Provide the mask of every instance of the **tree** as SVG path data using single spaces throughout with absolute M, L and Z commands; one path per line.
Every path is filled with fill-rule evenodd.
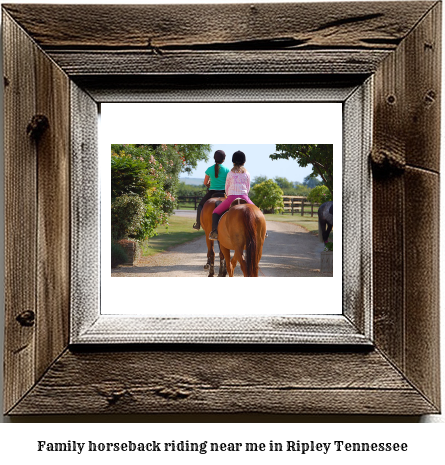
M 308 196 L 308 199 L 311 203 L 322 204 L 327 201 L 331 201 L 332 199 L 332 195 L 327 186 L 321 185 L 319 185 L 312 189 Z
M 202 160 L 208 161 L 211 148 L 211 144 L 174 144 L 178 151 L 181 157 L 182 156 L 185 162 L 182 171 L 183 172 L 191 173 L 197 166 L 197 163 Z
M 331 193 L 333 192 L 333 144 L 276 144 L 276 153 L 270 155 L 271 160 L 284 159 L 295 159 L 302 168 L 312 164 L 313 171 L 308 177 L 313 178 L 321 177 L 324 185 L 327 186 Z
M 311 190 L 308 186 L 303 184 L 299 184 L 295 189 L 295 195 L 299 196 L 308 197 L 309 193 L 310 195 Z
M 304 178 L 303 186 L 304 185 L 308 187 L 308 188 L 312 189 L 317 186 L 322 184 L 322 183 L 319 179 L 315 178 L 311 178 L 310 175 L 309 175 Z
M 276 176 L 274 179 L 275 183 L 278 184 L 283 191 L 286 189 L 293 189 L 294 187 L 293 182 L 289 181 L 287 178 L 283 177 Z
M 250 191 L 250 199 L 254 202 L 256 206 L 265 212 L 278 211 L 278 212 L 284 210 L 283 193 L 282 189 L 272 180 L 270 179 L 266 181 L 252 187 Z
M 251 182 L 251 187 L 252 187 L 257 184 L 259 184 L 268 180 L 267 176 L 263 176 L 261 175 L 259 176 L 255 176 L 252 183 Z

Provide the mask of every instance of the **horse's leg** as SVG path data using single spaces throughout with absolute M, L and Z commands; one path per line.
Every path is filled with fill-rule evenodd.
M 214 255 L 215 257 L 214 250 L 214 246 L 213 241 L 209 240 L 207 234 L 206 235 L 206 241 L 208 249 L 207 256 L 207 262 L 208 268 L 205 265 L 205 269 L 209 269 L 209 272 L 208 277 L 213 277 L 214 275 Z
M 229 277 L 233 277 L 233 268 L 231 265 L 230 254 L 230 250 L 223 247 L 222 247 L 220 243 L 220 249 L 223 254 L 225 260 L 226 268 L 227 266 L 227 271 L 229 275 Z
M 218 277 L 224 277 L 227 275 L 227 271 L 225 258 L 221 248 L 221 245 L 219 245 L 220 250 L 219 254 L 220 260 L 220 265 L 219 270 Z
M 328 223 L 327 224 L 327 229 L 325 237 L 326 237 L 325 242 L 328 242 L 329 236 L 331 232 L 332 228 L 332 224 Z
M 322 242 L 326 242 L 326 221 L 323 219 L 322 218 L 319 222 L 319 231 L 321 231 L 321 235 L 320 240 Z

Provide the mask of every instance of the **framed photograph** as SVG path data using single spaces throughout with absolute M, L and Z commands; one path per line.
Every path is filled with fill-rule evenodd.
M 45 414 L 162 413 L 423 414 L 440 412 L 439 359 L 439 211 L 441 2 L 406 2 L 189 5 L 2 5 L 5 111 L 6 318 L 4 412 L 9 415 Z M 332 143 L 334 147 L 338 248 L 332 277 L 274 277 L 213 282 L 187 277 L 112 277 L 107 256 L 110 216 L 108 180 L 110 143 L 165 143 L 175 137 L 186 143 L 223 142 L 227 144 Z M 126 117 L 123 105 L 130 105 L 130 114 L 148 104 L 147 116 L 130 125 L 139 136 L 120 136 L 113 124 Z M 206 303 L 217 290 L 240 304 L 196 304 L 198 287 Z M 213 113 L 224 115 L 224 125 L 206 124 Z M 231 115 L 231 111 L 254 123 L 237 133 L 243 122 Z M 331 119 L 324 105 L 334 105 L 340 118 Z M 337 127 L 335 139 L 327 138 L 328 126 Z M 166 120 L 178 136 L 169 136 Z M 206 127 L 201 139 L 196 127 Z M 149 133 L 141 134 L 140 120 Z

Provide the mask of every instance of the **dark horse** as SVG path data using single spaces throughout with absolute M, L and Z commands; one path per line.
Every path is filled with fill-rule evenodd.
M 221 263 L 219 276 L 226 276 L 220 272 L 226 269 L 230 277 L 233 277 L 236 264 L 239 261 L 244 277 L 258 277 L 259 267 L 259 262 L 261 258 L 263 245 L 266 235 L 266 221 L 264 216 L 260 209 L 254 205 L 248 204 L 242 204 L 240 205 L 232 205 L 228 212 L 222 216 L 218 226 L 218 240 L 220 248 L 220 257 Z M 210 272 L 209 276 L 213 276 L 212 271 L 214 258 L 213 243 L 208 238 L 212 225 L 211 216 L 214 209 L 217 199 L 210 199 L 204 206 L 201 216 L 201 223 L 205 231 L 208 249 L 208 261 L 210 258 Z M 232 259 L 230 257 L 230 250 L 234 250 L 234 255 Z M 244 249 L 247 253 L 244 259 Z
M 333 201 L 329 201 L 324 203 L 319 207 L 318 211 L 318 215 L 319 221 L 318 219 L 319 229 L 319 238 L 320 242 L 328 242 L 329 235 L 332 229 L 333 225 Z

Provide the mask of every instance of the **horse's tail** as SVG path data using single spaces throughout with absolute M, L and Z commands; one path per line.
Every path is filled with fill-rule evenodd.
M 247 277 L 258 277 L 258 267 L 259 261 L 257 256 L 258 252 L 258 247 L 256 233 L 256 217 L 254 212 L 249 208 L 245 208 L 244 211 L 245 235 L 246 241 Z

